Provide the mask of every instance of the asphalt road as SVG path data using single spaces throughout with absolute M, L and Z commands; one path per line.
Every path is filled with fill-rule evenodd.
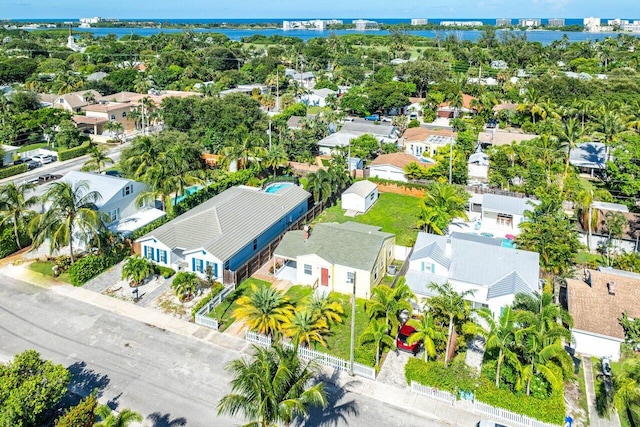
M 191 338 L 173 334 L 74 300 L 70 300 L 41 288 L 4 276 L 0 276 L 0 361 L 9 359 L 16 353 L 32 348 L 41 352 L 43 356 L 67 367 L 75 374 L 71 388 L 79 394 L 85 395 L 95 388 L 100 390 L 100 401 L 121 408 L 130 408 L 143 414 L 146 425 L 159 427 L 184 425 L 193 426 L 229 426 L 242 424 L 242 420 L 216 416 L 216 402 L 229 391 L 230 376 L 223 369 L 224 365 L 242 354 Z M 340 388 L 327 384 L 331 404 L 326 411 L 312 411 L 311 418 L 298 424 L 308 426 L 436 426 L 440 424 L 364 396 L 347 392 Z

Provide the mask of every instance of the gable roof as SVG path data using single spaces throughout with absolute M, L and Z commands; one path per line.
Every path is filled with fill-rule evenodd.
M 419 142 L 426 141 L 428 137 L 433 135 L 438 136 L 450 137 L 454 138 L 458 135 L 456 132 L 448 130 L 436 130 L 420 127 L 406 129 L 402 136 L 406 142 L 411 141 L 417 141 Z
M 522 277 L 518 273 L 516 270 L 503 277 L 491 285 L 488 292 L 487 298 L 494 298 L 507 295 L 514 295 L 520 293 L 530 293 L 529 287 Z
M 86 181 L 88 185 L 88 191 L 97 191 L 101 196 L 101 200 L 96 203 L 97 207 L 99 208 L 108 203 L 114 196 L 119 195 L 124 187 L 135 182 L 129 179 L 107 175 L 86 172 L 74 171 L 70 171 L 59 180 L 65 182 L 72 184 L 82 181 Z
M 370 166 L 389 165 L 399 168 L 403 170 L 410 163 L 418 161 L 416 157 L 409 154 L 403 153 L 391 153 L 389 154 L 383 154 L 377 157 L 370 164 Z
M 309 198 L 310 194 L 297 185 L 291 185 L 273 193 L 268 193 L 256 188 L 240 186 L 231 188 L 192 209 L 137 240 L 146 240 L 152 237 L 157 239 L 170 248 L 181 248 L 187 251 L 196 250 L 202 248 L 222 261 L 228 260 L 240 250 L 271 227 L 275 223 L 279 221 L 291 211 Z
M 346 122 L 343 126 L 341 130 L 347 132 L 363 134 L 370 134 L 376 136 L 384 136 L 389 137 L 393 135 L 397 130 L 396 126 L 384 124 L 374 124 L 373 122 L 365 121 L 355 121 L 353 122 Z
M 304 234 L 302 230 L 291 231 L 286 233 L 273 255 L 296 260 L 297 256 L 314 254 L 331 263 L 366 271 L 372 271 L 375 266 L 380 251 L 387 240 L 393 238 L 394 234 L 381 232 L 379 227 L 353 222 L 346 222 L 342 224 L 332 223 L 319 223 L 313 228 L 308 239 L 304 241 Z
M 451 260 L 446 256 L 444 248 L 443 248 L 435 242 L 433 242 L 415 251 L 414 251 L 411 257 L 411 260 L 425 258 L 429 258 L 435 261 L 442 266 L 446 268 L 449 268 L 451 264 Z
M 124 108 L 131 108 L 132 104 L 128 103 L 114 102 L 116 103 L 110 102 L 108 103 L 94 104 L 83 107 L 83 111 L 98 112 L 103 113 Z
M 571 149 L 569 159 L 571 165 L 578 167 L 582 167 L 596 169 L 605 169 L 607 160 L 607 148 L 604 143 L 594 142 L 587 142 L 585 143 L 577 144 L 575 148 Z
M 492 194 L 484 194 L 482 204 L 482 210 L 515 215 L 523 215 L 525 211 L 532 211 L 533 207 L 529 202 L 536 204 L 540 202 L 531 199 Z
M 335 94 L 337 94 L 337 92 L 331 89 L 327 88 L 323 88 L 321 89 L 313 90 L 313 94 L 320 97 L 325 98 L 330 95 Z
M 462 108 L 469 110 L 471 110 L 471 102 L 472 100 L 476 100 L 478 99 L 472 96 L 467 94 L 462 93 Z M 450 103 L 448 102 L 442 102 L 444 103 L 440 104 L 440 108 L 450 108 Z
M 333 148 L 339 146 L 348 146 L 351 140 L 360 136 L 360 133 L 349 132 L 343 130 L 333 133 L 317 142 L 318 147 L 324 147 Z
M 368 180 L 361 180 L 363 181 L 358 181 L 351 185 L 343 194 L 354 194 L 358 195 L 362 197 L 366 197 L 378 188 L 376 184 Z

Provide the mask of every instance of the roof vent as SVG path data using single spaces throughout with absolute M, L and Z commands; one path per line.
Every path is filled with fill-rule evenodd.
M 607 282 L 607 287 L 609 295 L 615 295 L 616 290 L 616 286 L 615 282 L 611 281 L 612 282 Z

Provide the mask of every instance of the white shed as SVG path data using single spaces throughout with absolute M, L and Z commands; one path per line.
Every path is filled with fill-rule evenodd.
M 378 200 L 379 194 L 377 185 L 371 181 L 363 180 L 355 183 L 351 186 L 342 194 L 341 203 L 342 209 L 349 211 L 349 210 L 354 211 L 357 213 L 365 213 Z

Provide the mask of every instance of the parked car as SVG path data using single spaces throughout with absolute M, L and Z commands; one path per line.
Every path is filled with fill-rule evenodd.
M 38 184 L 42 184 L 55 180 L 59 179 L 63 176 L 62 175 L 52 174 L 45 174 L 38 177 Z
M 28 170 L 31 170 L 41 166 L 41 163 L 32 159 L 33 158 L 26 157 L 25 158 L 21 158 L 14 161 L 14 165 L 27 164 L 28 168 Z
M 507 425 L 488 420 L 480 420 L 476 425 L 476 427 L 509 427 Z
M 492 119 L 489 119 L 486 125 L 487 128 L 489 129 L 493 129 L 497 127 L 498 123 L 499 122 L 495 119 L 491 118 Z
M 52 155 L 36 155 L 32 157 L 32 160 L 37 162 L 43 165 L 51 163 L 57 160 L 57 157 L 56 157 Z
M 373 114 L 368 116 L 367 117 L 366 115 L 365 120 L 372 121 L 380 121 L 380 115 L 378 114 Z
M 405 322 L 401 327 L 398 332 L 396 339 L 396 347 L 400 350 L 411 353 L 415 356 L 418 352 L 420 346 L 418 341 L 412 344 L 408 344 L 408 338 L 417 331 L 416 329 L 409 325 Z

